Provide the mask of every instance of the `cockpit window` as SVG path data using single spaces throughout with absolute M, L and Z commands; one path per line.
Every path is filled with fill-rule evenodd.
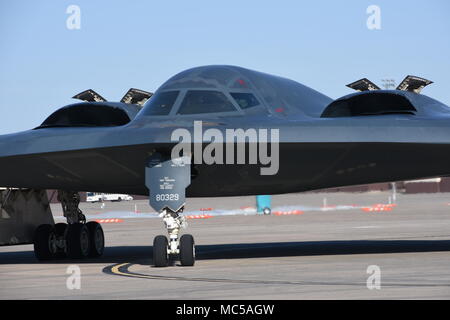
M 256 106 L 260 104 L 259 102 L 253 94 L 249 93 L 230 93 L 231 97 L 232 96 L 242 109 L 245 109 Z
M 211 113 L 215 113 L 237 111 L 233 105 L 222 92 L 217 91 L 203 90 L 189 90 L 186 94 L 184 99 L 177 113 L 180 114 L 190 114 Z
M 143 115 L 168 115 L 170 112 L 175 102 L 177 97 L 178 97 L 179 91 L 165 91 L 157 93 L 148 100 L 145 104 L 143 110 Z

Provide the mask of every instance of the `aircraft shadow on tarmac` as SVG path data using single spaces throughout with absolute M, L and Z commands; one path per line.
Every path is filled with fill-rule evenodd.
M 300 256 L 339 255 L 398 253 L 450 251 L 450 240 L 340 240 L 338 241 L 317 241 L 295 242 L 249 243 L 205 245 L 196 245 L 196 260 L 230 259 Z M 118 263 L 138 261 L 151 264 L 152 246 L 117 246 L 115 247 L 106 247 L 103 256 L 99 258 L 79 260 L 71 260 L 67 259 L 46 261 L 45 263 L 63 264 L 72 263 Z M 0 264 L 30 264 L 39 263 L 30 247 L 30 251 L 8 252 L 0 252 Z

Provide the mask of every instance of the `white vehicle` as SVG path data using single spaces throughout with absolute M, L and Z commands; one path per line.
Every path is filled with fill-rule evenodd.
M 107 193 L 103 194 L 103 201 L 123 201 L 121 200 L 128 201 L 133 200 L 133 197 L 129 196 L 131 195 L 123 194 L 112 194 Z
M 88 192 L 86 201 L 89 202 L 93 202 L 114 201 L 127 201 L 134 200 L 132 199 L 134 198 L 129 195 L 125 194 L 116 194 L 102 193 L 98 193 Z
M 89 202 L 93 202 L 91 203 L 98 202 L 102 202 L 103 200 L 103 194 L 99 193 L 88 192 L 87 195 L 86 201 Z

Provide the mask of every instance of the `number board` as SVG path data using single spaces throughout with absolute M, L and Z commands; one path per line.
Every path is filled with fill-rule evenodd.
M 149 190 L 149 202 L 152 208 L 159 212 L 166 208 L 176 212 L 185 204 L 185 190 L 190 184 L 190 157 L 184 157 L 164 160 L 159 154 L 155 154 L 150 158 L 147 166 L 145 172 L 146 185 Z

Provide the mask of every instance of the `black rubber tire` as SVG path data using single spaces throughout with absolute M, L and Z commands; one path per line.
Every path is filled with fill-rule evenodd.
M 185 234 L 181 236 L 180 241 L 180 256 L 179 254 L 181 265 L 184 266 L 193 266 L 195 263 L 195 244 L 193 236 L 189 234 Z
M 66 223 L 58 223 L 54 225 L 55 230 L 55 234 L 58 236 L 64 236 L 66 230 L 68 226 Z
M 154 238 L 153 245 L 153 262 L 155 267 L 167 267 L 169 263 L 168 246 L 168 241 L 167 237 L 162 235 L 159 235 Z
M 72 259 L 78 259 L 87 257 L 89 254 L 89 231 L 86 225 L 79 223 L 75 223 L 77 224 L 72 224 L 68 226 L 66 234 L 66 238 L 67 256 Z
M 54 228 L 55 230 L 55 234 L 57 239 L 66 239 L 65 235 L 67 230 L 68 224 L 64 223 L 57 223 Z M 55 255 L 55 258 L 62 259 L 67 257 L 67 247 L 63 248 L 57 248 L 57 251 Z
M 87 223 L 86 223 L 89 233 L 89 243 L 90 241 L 89 250 L 89 257 L 98 257 L 102 255 L 104 251 L 104 247 L 105 243 L 104 238 L 104 233 L 102 227 L 98 222 L 92 221 Z
M 47 224 L 43 224 L 38 227 L 35 232 L 34 239 L 33 244 L 34 242 L 34 250 L 36 258 L 40 261 L 50 260 L 54 258 L 56 253 L 56 244 L 51 241 L 56 241 L 56 237 L 53 225 Z

